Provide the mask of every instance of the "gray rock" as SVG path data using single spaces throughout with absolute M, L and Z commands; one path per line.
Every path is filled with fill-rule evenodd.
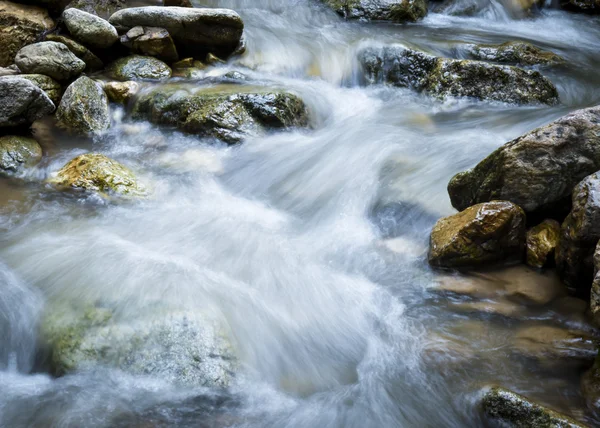
M 62 16 L 66 26 L 72 36 L 77 40 L 86 45 L 101 49 L 108 48 L 114 44 L 118 39 L 117 30 L 107 21 L 95 15 L 73 8 L 64 11 Z
M 35 139 L 17 136 L 4 136 L 0 138 L 0 171 L 3 173 L 14 173 L 20 171 L 22 168 L 35 165 L 42 159 L 42 148 Z
M 545 51 L 529 43 L 523 42 L 513 42 L 504 43 L 499 45 L 467 45 L 466 49 L 469 55 L 474 59 L 478 60 L 525 66 L 540 65 L 551 65 L 564 63 L 564 59 L 552 52 Z
M 363 66 L 368 83 L 389 83 L 396 86 L 412 88 L 441 98 L 456 97 L 469 97 L 484 100 L 490 100 L 516 104 L 546 104 L 553 105 L 558 103 L 558 93 L 555 86 L 537 71 L 525 70 L 516 67 L 490 64 L 478 61 L 440 58 L 400 46 L 387 46 L 380 48 L 367 48 L 359 53 L 359 59 Z
M 6 67 L 0 67 L 0 77 L 5 76 L 14 76 L 20 74 L 20 71 L 17 66 L 13 64 L 12 66 Z
M 180 54 L 184 52 L 195 55 L 215 52 L 226 57 L 234 52 L 240 43 L 242 37 L 244 25 L 242 20 L 236 12 L 226 9 L 216 9 L 173 7 L 161 7 L 149 6 L 124 9 L 113 14 L 110 18 L 110 22 L 121 32 L 125 32 L 136 26 L 157 27 L 166 29 L 177 44 L 177 48 Z
M 0 128 L 17 126 L 31 123 L 36 120 L 42 117 L 50 114 L 55 110 L 55 106 L 45 92 L 28 80 L 16 77 L 0 77 Z
M 114 13 L 121 9 L 125 8 L 127 5 L 127 0 L 73 0 L 65 7 L 66 9 L 71 8 L 75 8 L 98 16 L 102 18 L 107 19 Z
M 140 80 L 160 80 L 170 78 L 173 72 L 168 65 L 158 59 L 148 56 L 132 55 L 132 56 L 121 58 L 108 65 L 105 72 L 110 78 L 121 81 Z
M 90 72 L 97 71 L 104 68 L 104 63 L 91 51 L 80 43 L 65 36 L 53 34 L 46 35 L 46 40 L 62 43 L 67 46 L 72 53 L 80 59 L 85 62 L 86 66 L 85 70 Z
M 69 80 L 81 74 L 87 65 L 74 55 L 64 44 L 55 42 L 46 41 L 29 45 L 21 49 L 17 54 L 15 58 L 15 62 L 21 71 L 26 74 L 43 74 L 51 77 L 59 81 Z
M 398 22 L 414 22 L 424 17 L 427 13 L 427 0 L 324 0 L 326 4 L 338 13 L 348 19 L 375 20 Z
M 57 110 L 56 116 L 59 126 L 74 133 L 84 134 L 106 130 L 110 127 L 110 117 L 108 99 L 102 88 L 94 81 L 86 76 L 82 76 L 70 85 L 67 89 Z
M 58 105 L 60 102 L 62 94 L 62 86 L 55 80 L 48 76 L 40 74 L 22 74 L 17 76 L 19 77 L 28 80 L 44 91 L 54 104 L 54 105 Z
M 143 55 L 152 56 L 168 63 L 172 63 L 178 61 L 179 57 L 174 43 L 167 30 L 161 28 L 151 27 L 134 27 L 121 37 L 121 43 L 129 48 L 134 52 Z
M 592 284 L 591 292 L 590 297 L 590 309 L 594 322 L 596 326 L 600 326 L 600 257 L 600 240 L 595 249 L 593 258 L 594 270 L 594 280 Z M 598 398 L 600 399 L 600 382 L 598 385 Z M 598 408 L 600 408 L 600 400 Z
M 471 170 L 460 173 L 453 177 L 449 184 L 448 189 L 452 204 L 456 209 L 461 210 L 478 203 L 499 199 L 511 201 L 520 206 L 528 213 L 539 211 L 547 213 L 557 212 L 562 213 L 568 204 L 573 187 L 588 175 L 600 170 L 600 106 L 576 111 L 558 119 L 550 124 L 536 129 L 504 145 L 495 151 Z

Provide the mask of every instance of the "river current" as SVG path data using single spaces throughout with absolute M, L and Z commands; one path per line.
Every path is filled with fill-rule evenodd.
M 507 318 L 456 309 L 462 298 L 437 292 L 440 283 L 460 279 L 431 270 L 425 262 L 429 233 L 437 218 L 453 213 L 445 187 L 453 174 L 472 166 L 504 142 L 576 109 L 600 104 L 600 19 L 547 8 L 531 19 L 516 15 L 507 4 L 491 0 L 475 16 L 461 17 L 431 12 L 422 22 L 406 25 L 347 22 L 313 0 L 195 0 L 196 6 L 233 8 L 244 18 L 248 48 L 244 57 L 205 71 L 205 77 L 220 76 L 234 69 L 247 75 L 255 84 L 286 88 L 301 96 L 310 110 L 310 129 L 251 139 L 236 147 L 219 146 L 145 123 L 128 122 L 123 111 L 114 110 L 111 130 L 92 141 L 53 138 L 51 130 L 38 129 L 46 154 L 44 162 L 23 179 L 0 182 L 0 338 L 0 427 L 289 427 L 350 428 L 487 426 L 476 405 L 482 387 L 493 383 L 513 388 L 593 425 L 600 423 L 586 408 L 579 390 L 579 372 L 567 368 L 546 372 L 512 356 L 508 345 L 518 327 L 551 322 L 584 330 L 589 328 L 577 303 L 566 298 Z M 158 300 L 183 311 L 210 311 L 225 319 L 239 356 L 239 371 L 228 390 L 176 386 L 150 376 L 137 376 L 99 367 L 54 379 L 38 365 L 36 342 L 40 314 L 49 300 L 62 296 L 112 300 L 124 320 Z M 468 100 L 439 100 L 405 89 L 366 84 L 355 55 L 364 46 L 398 43 L 445 57 L 457 57 L 459 43 L 500 43 L 510 40 L 525 40 L 563 56 L 567 64 L 541 71 L 558 86 L 560 105 L 527 107 Z M 152 188 L 152 198 L 136 203 L 112 203 L 90 196 L 59 195 L 40 182 L 78 154 L 97 150 L 132 167 Z M 492 283 L 531 282 L 555 286 L 554 276 L 516 268 L 481 279 Z

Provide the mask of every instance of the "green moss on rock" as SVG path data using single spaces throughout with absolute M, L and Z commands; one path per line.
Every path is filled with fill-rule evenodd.
M 35 165 L 42 159 L 42 148 L 35 139 L 17 136 L 4 136 L 0 138 L 0 172 L 5 173 L 14 173 L 20 171 L 22 168 Z
M 140 80 L 161 80 L 171 77 L 172 71 L 168 65 L 158 59 L 147 56 L 133 55 L 127 57 L 121 58 L 108 65 L 105 72 L 110 78 L 121 81 Z

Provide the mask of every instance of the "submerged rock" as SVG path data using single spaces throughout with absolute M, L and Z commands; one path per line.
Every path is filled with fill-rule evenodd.
M 368 48 L 359 53 L 359 59 L 365 71 L 366 78 L 369 83 L 387 83 L 426 92 L 439 98 L 458 97 L 469 97 L 484 100 L 490 100 L 518 104 L 546 104 L 553 105 L 558 103 L 558 93 L 555 86 L 537 71 L 526 70 L 515 67 L 491 64 L 479 61 L 440 58 L 400 46 L 387 46 L 380 48 Z
M 56 25 L 45 9 L 35 6 L 25 5 L 3 0 L 0 3 L 0 67 L 6 67 L 12 64 L 17 53 L 20 50 L 25 46 L 39 40 L 44 33 L 53 29 Z
M 4 136 L 0 138 L 0 169 L 2 173 L 14 173 L 19 171 L 24 167 L 36 165 L 42 158 L 42 148 L 35 139 L 17 136 Z
M 459 173 L 450 180 L 448 190 L 452 204 L 457 210 L 462 210 L 472 205 L 492 200 L 507 200 L 519 205 L 528 213 L 539 211 L 549 215 L 554 212 L 563 213 L 568 204 L 573 187 L 586 176 L 600 169 L 600 107 L 594 107 L 573 112 L 545 126 L 536 129 L 504 145 L 495 151 L 471 170 Z
M 427 0 L 324 0 L 326 4 L 342 16 L 348 19 L 357 19 L 376 20 L 396 22 L 400 23 L 405 22 L 414 22 L 424 17 L 427 13 Z
M 550 65 L 564 63 L 564 59 L 552 52 L 545 51 L 529 43 L 523 42 L 513 42 L 504 43 L 499 45 L 467 45 L 467 51 L 472 58 L 478 60 L 496 62 L 517 65 L 529 66 L 536 65 Z
M 167 30 L 161 28 L 151 27 L 143 27 L 139 26 L 131 29 L 125 35 L 121 37 L 121 43 L 129 48 L 134 52 L 143 55 L 152 56 L 168 63 L 176 62 L 179 57 L 174 43 Z
M 137 179 L 133 172 L 123 165 L 101 154 L 91 153 L 78 156 L 67 163 L 50 181 L 53 184 L 60 188 L 71 188 L 83 190 L 99 192 L 102 194 L 108 194 L 113 193 L 118 195 L 137 196 L 141 196 L 146 193 L 146 189 Z
M 560 427 L 585 428 L 585 425 L 581 424 L 567 416 L 554 411 L 538 404 L 528 398 L 506 389 L 499 387 L 491 387 L 484 395 L 481 402 L 482 408 L 487 416 L 507 427 L 516 428 L 541 428 Z
M 104 64 L 100 58 L 99 58 L 87 48 L 81 44 L 65 36 L 53 34 L 46 35 L 46 40 L 61 43 L 68 47 L 69 50 L 86 64 L 86 71 L 91 71 L 91 72 L 99 70 L 103 68 Z
M 82 134 L 86 134 L 92 132 L 104 131 L 110 127 L 110 116 L 107 96 L 99 84 L 86 76 L 82 76 L 68 87 L 57 110 L 56 116 L 60 127 L 69 131 Z
M 116 29 L 107 21 L 93 14 L 74 8 L 69 8 L 63 12 L 62 17 L 69 32 L 75 39 L 89 46 L 102 49 L 108 48 L 114 44 L 118 39 L 118 35 Z
M 115 103 L 122 104 L 126 104 L 139 90 L 139 85 L 137 82 L 130 81 L 126 82 L 107 82 L 104 86 L 104 90 L 108 97 L 110 101 Z
M 172 71 L 167 64 L 153 57 L 136 55 L 118 59 L 109 65 L 105 71 L 108 76 L 114 79 L 123 81 L 136 80 L 159 80 L 171 77 Z
M 15 58 L 15 62 L 21 71 L 26 74 L 43 74 L 51 77 L 59 81 L 69 80 L 81 74 L 87 65 L 74 55 L 66 46 L 61 43 L 47 41 L 33 44 L 26 46 L 19 51 Z
M 28 80 L 17 77 L 0 77 L 0 128 L 7 127 L 12 127 L 31 123 L 36 120 L 49 114 L 55 110 L 55 106 L 46 93 L 37 86 Z
M 471 267 L 490 264 L 502 261 L 521 261 L 525 242 L 525 215 L 522 209 L 516 205 L 505 201 L 495 201 L 473 206 L 457 214 L 439 220 L 433 228 L 430 239 L 429 262 L 432 266 L 453 268 L 458 267 Z
M 62 93 L 62 86 L 56 81 L 50 77 L 40 74 L 22 74 L 17 77 L 28 80 L 41 89 L 42 89 L 55 105 L 58 105 L 61 99 Z
M 242 20 L 236 12 L 226 9 L 191 8 L 183 7 L 166 7 L 149 6 L 124 9 L 113 14 L 109 20 L 119 31 L 124 32 L 136 26 L 165 28 L 176 43 L 180 53 L 186 52 L 193 56 L 204 55 L 209 52 L 216 52 L 224 56 L 228 56 L 233 53 L 240 44 L 242 37 L 244 25 Z
M 219 86 L 197 90 L 181 85 L 166 85 L 139 96 L 134 105 L 132 115 L 134 119 L 146 119 L 156 124 L 173 126 L 185 132 L 216 138 L 231 144 L 241 142 L 245 137 L 257 135 L 266 130 L 273 129 L 285 129 L 306 126 L 308 122 L 306 107 L 300 98 L 290 93 L 236 85 L 235 87 Z
M 554 256 L 555 250 L 558 244 L 560 233 L 560 224 L 555 220 L 547 219 L 527 231 L 526 242 L 526 260 L 528 265 L 537 268 L 542 268 L 552 261 L 554 261 Z

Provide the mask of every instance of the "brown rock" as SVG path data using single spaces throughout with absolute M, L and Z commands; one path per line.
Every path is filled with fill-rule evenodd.
M 549 262 L 554 260 L 554 253 L 559 241 L 560 233 L 560 224 L 554 220 L 548 219 L 527 231 L 526 239 L 526 260 L 528 265 L 532 267 L 539 268 L 546 266 Z

